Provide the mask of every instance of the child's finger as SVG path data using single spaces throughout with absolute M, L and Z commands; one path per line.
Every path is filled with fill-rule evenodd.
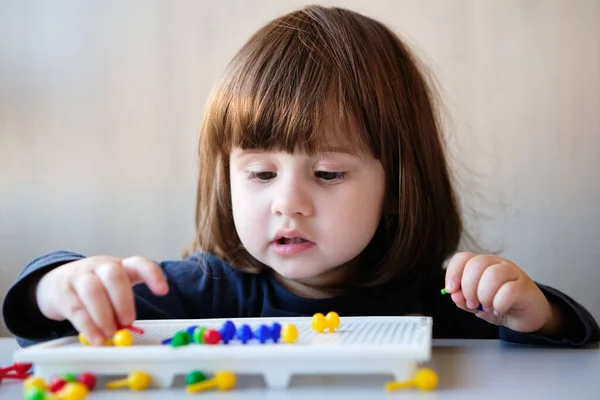
M 493 304 L 494 299 L 500 287 L 505 283 L 511 281 L 516 281 L 519 277 L 518 271 L 506 264 L 494 264 L 485 269 L 480 279 L 477 289 L 477 299 L 486 311 L 494 311 Z
M 102 331 L 103 335 L 107 338 L 111 337 L 116 331 L 115 319 L 111 303 L 102 282 L 98 276 L 92 273 L 88 273 L 80 277 L 74 282 L 73 287 L 95 325 Z
M 472 257 L 475 257 L 475 254 L 468 252 L 462 252 L 454 255 L 450 261 L 446 270 L 445 279 L 445 287 L 449 294 L 461 289 L 460 288 L 462 275 L 466 264 Z
M 477 290 L 482 274 L 489 266 L 497 263 L 495 256 L 485 255 L 477 255 L 467 262 L 462 275 L 461 284 L 461 288 L 466 301 L 467 308 L 472 309 L 476 309 L 480 304 L 477 295 Z
M 518 285 L 516 280 L 514 280 L 503 283 L 497 291 L 494 297 L 493 304 L 493 308 L 495 312 L 500 315 L 504 315 L 512 308 L 516 301 L 518 296 Z
M 105 342 L 105 337 L 101 331 L 92 320 L 85 307 L 73 289 L 70 289 L 64 296 L 63 303 L 66 308 L 65 316 L 71 323 L 78 332 L 82 333 L 91 344 L 97 345 L 101 345 Z
M 468 309 L 466 305 L 466 301 L 463 295 L 462 291 L 459 290 L 451 294 L 451 298 L 455 305 L 465 311 L 474 313 L 478 310 L 472 310 Z
M 156 295 L 166 295 L 169 289 L 166 279 L 160 267 L 153 262 L 144 257 L 137 256 L 131 257 L 122 260 L 121 264 L 125 269 L 132 285 L 140 283 L 145 283 L 152 292 Z
M 126 326 L 133 323 L 136 315 L 135 308 L 135 302 L 130 280 L 126 271 L 119 263 L 108 263 L 100 266 L 94 271 L 101 281 L 108 296 L 118 322 L 122 326 Z

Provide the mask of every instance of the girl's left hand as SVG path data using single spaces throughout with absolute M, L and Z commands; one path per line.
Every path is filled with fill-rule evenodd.
M 451 294 L 451 298 L 458 307 L 466 311 L 474 313 L 479 317 L 493 324 L 507 327 L 515 331 L 524 332 L 544 331 L 549 333 L 558 327 L 558 314 L 539 288 L 524 271 L 507 259 L 491 255 L 478 255 L 467 252 L 454 254 L 448 266 L 445 277 L 446 291 Z M 483 311 L 476 310 L 481 303 Z

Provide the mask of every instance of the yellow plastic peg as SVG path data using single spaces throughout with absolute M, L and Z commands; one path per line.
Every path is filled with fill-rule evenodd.
M 327 322 L 325 316 L 321 313 L 317 313 L 313 315 L 312 322 L 312 328 L 319 333 L 323 333 L 327 327 Z
M 56 393 L 56 398 L 63 400 L 84 400 L 87 396 L 89 392 L 88 388 L 84 384 L 77 382 L 68 382 L 62 389 Z
M 144 372 L 140 371 L 135 371 L 130 373 L 127 378 L 119 380 L 112 381 L 106 384 L 106 389 L 115 389 L 127 387 L 135 391 L 145 390 L 149 385 L 151 381 L 150 375 Z
M 387 391 L 391 391 L 405 388 L 416 387 L 423 391 L 428 391 L 433 389 L 437 386 L 438 380 L 438 376 L 433 370 L 424 368 L 419 370 L 418 370 L 413 379 L 403 382 L 390 382 L 386 383 L 385 388 Z
M 328 313 L 325 317 L 327 324 L 327 328 L 331 331 L 329 332 L 334 332 L 335 329 L 339 328 L 340 324 L 340 320 L 339 316 L 335 311 L 334 313 L 333 311 Z
M 292 324 L 285 324 L 282 328 L 280 334 L 281 339 L 285 342 L 289 344 L 293 343 L 297 340 L 298 336 L 298 332 L 296 326 Z
M 129 330 L 125 329 L 121 329 L 116 332 L 113 336 L 113 341 L 115 346 L 121 347 L 125 347 L 133 345 L 134 339 L 132 334 Z
M 224 391 L 229 390 L 235 386 L 236 380 L 236 375 L 229 371 L 219 371 L 215 373 L 213 378 L 192 384 L 187 386 L 187 393 L 194 393 L 212 388 L 216 388 L 219 390 Z
M 35 387 L 40 389 L 44 391 L 48 390 L 48 387 L 43 378 L 38 376 L 30 376 L 24 380 L 23 385 L 24 391 L 28 391 L 33 388 Z

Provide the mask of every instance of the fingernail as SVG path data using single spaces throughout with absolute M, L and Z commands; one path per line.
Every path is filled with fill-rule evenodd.
M 484 306 L 483 311 L 490 313 L 488 312 L 492 312 L 492 309 L 488 308 L 485 308 Z
M 474 302 L 473 302 L 469 300 L 468 300 L 466 304 L 468 309 L 474 309 L 475 307 L 475 306 Z
M 454 286 L 453 282 L 451 282 L 447 285 L 446 289 L 448 292 L 452 292 L 454 290 Z
M 500 317 L 502 316 L 502 314 L 495 310 L 494 309 L 493 313 L 495 316 Z

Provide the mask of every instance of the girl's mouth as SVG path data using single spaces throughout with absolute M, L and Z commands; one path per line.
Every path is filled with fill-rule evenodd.
M 298 254 L 306 251 L 313 247 L 316 244 L 312 242 L 300 237 L 281 237 L 281 238 L 272 242 L 271 247 L 272 251 L 276 254 L 280 256 L 289 256 Z
M 308 241 L 304 239 L 299 237 L 288 238 L 286 237 L 282 237 L 276 242 L 282 245 L 297 244 L 305 242 L 307 242 Z

